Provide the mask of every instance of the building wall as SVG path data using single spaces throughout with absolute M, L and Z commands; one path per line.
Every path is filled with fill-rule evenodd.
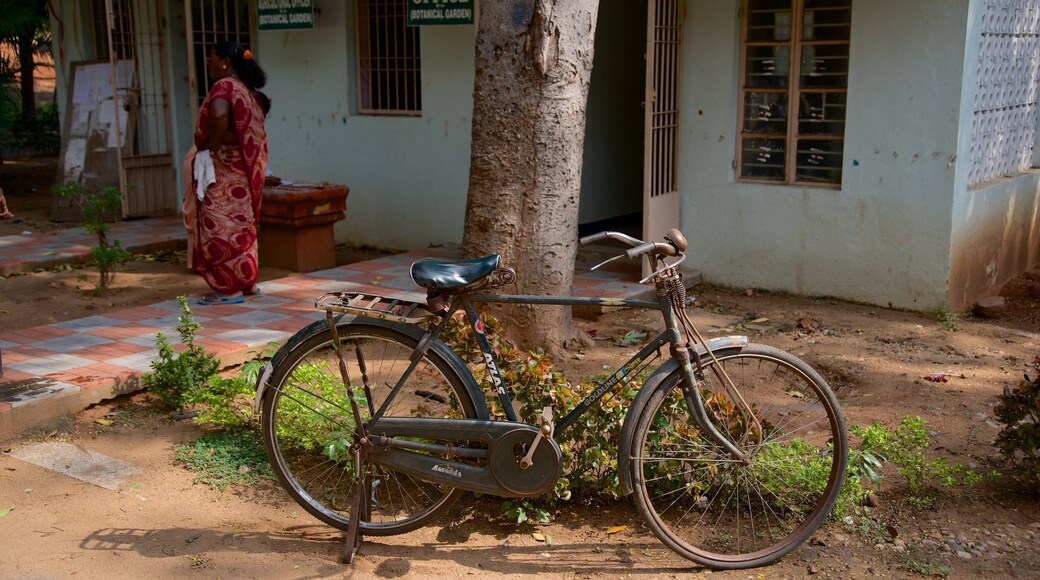
M 840 189 L 764 185 L 735 182 L 733 164 L 736 152 L 739 52 L 739 0 L 692 0 L 688 2 L 685 41 L 683 136 L 681 147 L 682 226 L 695 249 L 687 264 L 700 270 L 710 282 L 841 298 L 922 310 L 943 306 L 947 299 L 951 224 L 968 0 L 876 0 L 853 2 L 848 106 L 843 181 Z
M 349 185 L 347 218 L 336 225 L 337 240 L 401 249 L 461 241 L 468 184 L 471 123 L 475 26 L 422 27 L 420 35 L 422 78 L 422 117 L 367 116 L 357 114 L 354 22 L 353 3 L 323 2 L 313 30 L 289 31 L 261 31 L 256 34 L 257 58 L 270 77 L 265 92 L 274 100 L 267 124 L 271 170 L 282 178 L 302 182 L 331 182 Z
M 996 294 L 1002 285 L 1020 273 L 1036 268 L 1040 261 L 1040 174 L 1036 170 L 1040 157 L 1040 147 L 1034 146 L 1032 171 L 975 187 L 968 186 L 971 163 L 972 135 L 971 121 L 975 108 L 975 92 L 978 84 L 979 34 L 985 2 L 972 0 L 973 9 L 969 20 L 965 46 L 965 69 L 960 117 L 967 120 L 962 127 L 958 151 L 958 168 L 953 199 L 949 292 L 948 301 L 952 308 L 960 308 L 975 302 L 978 298 Z

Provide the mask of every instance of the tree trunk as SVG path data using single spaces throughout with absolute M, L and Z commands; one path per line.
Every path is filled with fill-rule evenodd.
M 599 0 L 525 0 L 515 2 L 482 2 L 477 39 L 471 165 L 463 250 L 466 257 L 500 253 L 504 264 L 517 269 L 518 281 L 510 292 L 540 295 L 568 295 L 572 290 L 577 244 L 577 223 L 585 129 L 585 116 Z M 509 306 L 498 312 L 510 339 L 527 348 L 540 346 L 555 354 L 576 336 L 569 307 Z
M 22 118 L 31 119 L 35 114 L 36 104 L 34 88 L 34 77 L 35 63 L 34 42 L 36 30 L 19 34 L 18 41 L 18 53 L 21 84 Z

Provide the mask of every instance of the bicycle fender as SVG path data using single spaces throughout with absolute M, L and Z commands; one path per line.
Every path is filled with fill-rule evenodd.
M 306 340 L 318 334 L 329 331 L 325 318 L 310 324 L 291 336 L 266 365 L 257 380 L 254 404 L 254 412 L 259 413 L 263 395 L 275 367 Z M 486 398 L 464 363 L 447 345 L 439 340 L 435 340 L 429 348 L 445 359 L 448 363 L 464 381 L 464 385 L 474 403 L 479 418 L 486 419 L 488 415 Z M 420 327 L 387 320 L 339 314 L 334 317 L 338 328 L 349 325 L 363 325 L 390 328 L 401 332 L 419 342 L 426 332 Z
M 660 365 L 646 381 L 633 400 L 626 413 L 621 432 L 618 451 L 618 469 L 620 492 L 622 496 L 629 496 L 633 491 L 630 464 L 630 450 L 639 418 L 651 397 L 657 389 L 667 378 L 681 370 L 677 361 L 673 358 Z M 736 335 L 735 336 L 717 337 L 706 341 L 706 346 L 701 344 L 696 345 L 697 355 L 707 356 L 709 351 L 716 353 L 724 350 L 747 347 L 750 343 L 748 337 Z

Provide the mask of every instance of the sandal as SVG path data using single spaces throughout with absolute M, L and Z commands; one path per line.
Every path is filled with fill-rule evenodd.
M 208 294 L 198 299 L 197 302 L 200 305 L 210 305 L 233 304 L 243 303 L 244 297 L 241 295 L 230 297 L 218 294 Z
M 243 290 L 243 295 L 250 296 L 262 296 L 263 294 L 262 289 L 258 286 L 254 284 L 251 288 Z

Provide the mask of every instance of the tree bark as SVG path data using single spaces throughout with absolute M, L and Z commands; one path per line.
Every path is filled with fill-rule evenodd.
M 36 29 L 18 35 L 18 46 L 19 70 L 21 81 L 21 95 L 22 109 L 21 114 L 24 119 L 30 119 L 35 116 L 36 104 L 34 82 L 35 64 L 34 55 Z
M 477 37 L 471 165 L 463 248 L 466 258 L 499 252 L 504 265 L 517 269 L 516 293 L 543 295 L 566 295 L 572 292 L 577 242 L 577 223 L 585 129 L 585 116 L 599 0 L 524 0 L 482 3 Z M 569 307 L 508 306 L 497 312 L 511 340 L 526 348 L 540 347 L 558 355 L 567 343 L 577 338 Z

